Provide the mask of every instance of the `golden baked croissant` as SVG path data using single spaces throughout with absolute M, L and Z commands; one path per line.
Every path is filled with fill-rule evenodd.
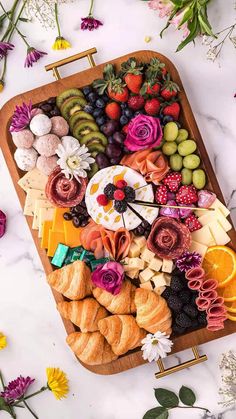
M 91 365 L 99 365 L 109 363 L 117 359 L 117 355 L 113 352 L 111 347 L 102 334 L 98 331 L 94 332 L 83 333 L 79 332 L 75 332 L 68 335 L 66 340 L 68 344 L 72 350 L 79 359 L 86 364 Z
M 87 266 L 83 261 L 78 260 L 73 263 L 68 265 L 67 265 L 60 269 L 55 270 L 47 276 L 47 280 L 50 286 L 68 298 L 72 300 L 78 300 L 82 299 L 87 296 L 91 295 L 91 290 L 92 286 L 91 279 L 91 274 L 90 270 Z
M 116 295 L 114 295 L 102 289 L 97 287 L 92 290 L 93 294 L 96 300 L 110 312 L 113 314 L 128 314 L 135 313 L 136 310 L 134 302 L 134 299 L 136 287 L 128 280 L 124 280 L 120 293 Z
M 121 355 L 136 347 L 141 346 L 141 340 L 146 336 L 146 332 L 144 329 L 140 329 L 132 315 L 113 315 L 99 321 L 98 325 L 99 329 L 102 334 L 106 339 L 111 346 L 114 353 L 118 355 Z
M 164 298 L 158 295 L 152 291 L 146 289 L 138 288 L 135 294 L 135 303 L 137 310 L 137 315 L 136 320 L 138 325 L 146 330 L 151 333 L 156 333 L 157 331 L 166 332 L 167 335 L 170 335 L 172 330 L 171 327 L 172 321 L 171 312 Z
M 60 314 L 65 318 L 69 320 L 73 323 L 80 328 L 81 332 L 93 332 L 98 330 L 98 322 L 102 319 L 109 315 L 106 309 L 99 304 L 95 299 L 91 298 L 87 298 L 81 301 L 73 301 L 69 302 L 65 301 L 58 303 L 57 308 Z

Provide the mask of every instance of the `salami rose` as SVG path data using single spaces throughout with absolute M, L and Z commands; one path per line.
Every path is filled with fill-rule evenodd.
M 148 248 L 159 257 L 167 259 L 177 259 L 184 251 L 188 250 L 191 244 L 191 237 L 190 233 L 188 229 L 185 225 L 174 219 L 169 217 L 159 217 L 153 224 L 147 243 Z
M 74 178 L 68 180 L 61 171 L 59 166 L 53 170 L 48 179 L 46 186 L 45 192 L 48 199 L 51 203 L 57 207 L 73 207 L 79 204 L 82 200 L 84 196 L 86 188 L 87 182 L 86 178 L 80 178 L 80 183 Z

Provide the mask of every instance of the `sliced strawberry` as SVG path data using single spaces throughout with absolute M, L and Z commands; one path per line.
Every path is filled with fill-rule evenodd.
M 168 190 L 166 186 L 164 185 L 160 185 L 157 190 L 155 195 L 155 199 L 158 204 L 166 205 L 168 198 Z
M 142 109 L 144 106 L 145 102 L 144 98 L 140 95 L 136 95 L 134 96 L 130 96 L 129 101 L 128 99 L 128 104 L 129 108 L 136 111 Z
M 166 185 L 171 192 L 175 192 L 178 190 L 181 183 L 182 177 L 180 173 L 178 172 L 172 172 L 168 174 L 167 174 L 165 178 L 163 180 L 164 185 Z
M 192 214 L 184 220 L 184 224 L 189 228 L 190 232 L 192 232 L 198 230 L 202 228 L 202 226 L 197 217 L 193 214 Z
M 108 103 L 105 109 L 105 112 L 107 116 L 111 119 L 115 120 L 119 120 L 121 115 L 121 110 L 120 105 L 116 102 L 112 102 Z
M 178 102 L 173 102 L 172 104 L 168 105 L 163 108 L 163 114 L 166 115 L 171 116 L 176 120 L 178 120 L 180 111 L 180 106 Z
M 176 200 L 178 203 L 179 204 L 192 204 L 197 202 L 198 200 L 198 196 L 196 188 L 192 185 L 185 185 L 181 186 L 176 195 Z
M 144 107 L 147 114 L 150 115 L 154 116 L 158 114 L 160 109 L 160 102 L 157 98 L 153 98 L 151 99 L 146 101 L 145 105 Z

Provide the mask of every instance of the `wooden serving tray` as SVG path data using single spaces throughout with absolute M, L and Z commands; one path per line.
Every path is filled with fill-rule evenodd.
M 21 104 L 23 101 L 27 103 L 31 100 L 34 105 L 49 98 L 57 95 L 66 89 L 74 87 L 80 88 L 93 82 L 93 80 L 102 77 L 103 70 L 105 63 L 40 87 L 19 95 L 13 98 L 5 104 L 0 113 L 0 129 L 1 147 L 9 170 L 17 193 L 23 209 L 25 200 L 25 192 L 19 187 L 17 183 L 24 173 L 17 167 L 13 157 L 15 147 L 12 141 L 9 131 L 10 119 L 14 111 L 16 105 Z M 211 164 L 201 136 L 179 75 L 177 70 L 171 61 L 164 56 L 153 51 L 137 51 L 110 61 L 119 68 L 122 62 L 135 55 L 138 61 L 147 62 L 153 57 L 156 57 L 166 64 L 166 68 L 170 73 L 172 78 L 180 87 L 179 97 L 182 105 L 181 120 L 182 126 L 189 131 L 190 137 L 196 139 L 198 146 L 198 150 L 202 160 L 202 164 L 208 176 L 208 183 L 207 188 L 215 192 L 218 198 L 224 203 L 224 199 Z M 226 320 L 224 329 L 217 332 L 210 332 L 205 328 L 194 331 L 178 337 L 173 338 L 174 343 L 172 351 L 172 354 L 216 339 L 236 332 L 236 323 L 228 320 Z M 134 350 L 117 359 L 109 364 L 94 366 L 83 364 L 86 368 L 95 373 L 102 374 L 113 374 L 127 370 L 145 363 L 140 350 Z M 31 229 L 32 221 L 32 217 L 26 217 L 29 226 L 46 274 L 49 274 L 53 269 L 45 250 L 40 249 L 40 241 L 37 235 L 37 231 Z M 78 330 L 69 320 L 62 319 L 67 333 L 71 333 Z M 229 246 L 236 250 L 236 233 L 234 229 L 229 234 L 231 238 Z M 54 290 L 52 290 L 56 303 L 61 301 L 65 298 L 59 293 Z

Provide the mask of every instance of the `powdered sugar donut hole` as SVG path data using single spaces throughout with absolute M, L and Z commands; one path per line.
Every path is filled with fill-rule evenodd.
M 37 160 L 37 164 L 36 165 L 39 170 L 43 173 L 48 176 L 51 172 L 57 165 L 58 156 L 45 157 L 47 156 L 39 156 Z
M 69 126 L 67 122 L 63 117 L 59 116 L 55 116 L 51 118 L 52 126 L 51 133 L 56 135 L 59 137 L 65 136 L 68 134 L 69 130 Z
M 15 151 L 14 156 L 14 158 L 19 168 L 24 171 L 29 171 L 33 169 L 36 165 L 36 163 L 38 155 L 37 151 L 33 148 L 25 149 L 27 148 L 19 148 Z
M 50 157 L 56 154 L 56 150 L 59 144 L 61 144 L 61 142 L 57 135 L 52 134 L 49 134 L 36 138 L 33 147 L 37 150 L 39 154 L 43 156 Z
M 47 134 L 51 131 L 52 125 L 51 119 L 47 116 L 43 114 L 37 114 L 37 115 L 33 117 L 30 123 L 30 129 L 33 133 L 34 135 L 38 136 L 42 136 Z
M 29 149 L 30 148 L 31 148 L 34 142 L 34 138 L 35 139 L 33 134 L 29 129 L 25 129 L 17 132 L 12 132 L 12 137 L 13 141 L 16 146 L 16 147 Z

